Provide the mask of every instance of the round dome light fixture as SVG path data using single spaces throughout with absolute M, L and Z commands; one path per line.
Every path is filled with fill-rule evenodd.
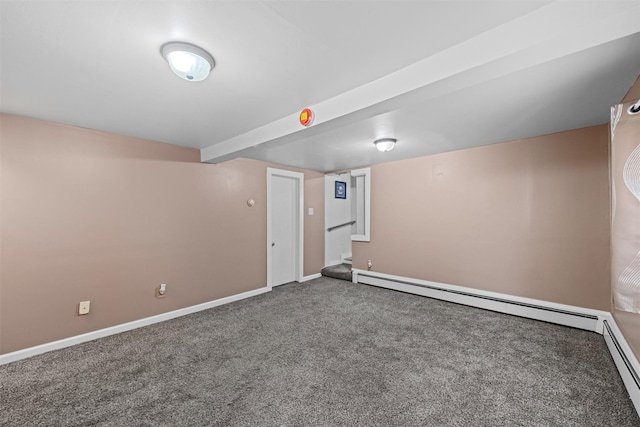
M 182 42 L 169 42 L 162 45 L 160 50 L 162 55 L 167 61 L 172 71 L 180 77 L 188 81 L 202 81 L 207 77 L 215 65 L 213 57 L 203 49 L 193 44 Z
M 374 141 L 374 143 L 378 151 L 385 152 L 391 151 L 395 146 L 397 139 L 391 138 L 382 138 Z

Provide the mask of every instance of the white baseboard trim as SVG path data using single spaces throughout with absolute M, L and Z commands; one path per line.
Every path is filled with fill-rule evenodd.
M 205 310 L 211 308 L 262 294 L 270 291 L 270 288 L 264 287 L 211 301 L 180 309 L 145 318 L 83 334 L 32 347 L 5 354 L 0 356 L 0 365 L 2 365 L 24 359 L 47 352 L 60 349 L 104 337 L 124 332 L 157 323 Z
M 299 282 L 301 283 L 315 279 L 322 277 L 321 274 L 322 273 L 317 273 L 307 276 L 303 276 L 302 280 Z
M 563 325 L 591 331 L 602 334 L 636 410 L 640 415 L 640 364 L 616 323 L 611 313 L 603 311 L 498 293 L 440 283 L 374 272 L 354 269 L 353 282 L 386 288 L 499 312 Z
M 640 416 L 640 364 L 634 354 L 627 342 L 624 336 L 618 327 L 612 315 L 604 321 L 604 328 L 603 335 L 606 343 L 635 408 Z

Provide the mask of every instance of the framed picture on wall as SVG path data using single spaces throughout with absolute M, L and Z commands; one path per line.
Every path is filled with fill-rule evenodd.
M 346 182 L 340 181 L 335 181 L 335 198 L 344 199 L 346 199 L 346 193 L 347 191 Z

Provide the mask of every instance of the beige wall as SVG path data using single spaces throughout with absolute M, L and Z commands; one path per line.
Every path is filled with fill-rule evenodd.
M 305 261 L 304 270 L 304 275 L 307 276 L 319 273 L 324 266 L 324 174 L 319 172 L 304 170 L 305 178 L 305 203 L 304 216 L 305 226 L 304 257 Z M 314 215 L 308 216 L 309 207 L 314 209 Z
M 367 260 L 372 259 L 374 271 L 608 311 L 610 307 L 608 128 L 602 125 L 562 133 L 373 166 L 371 174 L 371 243 L 353 242 L 354 268 L 366 269 Z
M 146 317 L 266 286 L 266 163 L 240 159 L 218 165 L 200 164 L 197 150 L 3 114 L 0 118 L 1 182 L 0 213 L 0 353 L 5 353 Z M 305 275 L 319 272 L 323 265 L 323 176 L 317 172 L 305 171 L 305 207 L 315 207 L 316 216 L 305 218 Z M 83 300 L 91 300 L 91 315 L 77 316 L 77 304 Z M 154 289 L 161 283 L 168 283 L 168 297 L 161 299 L 154 298 Z M 245 202 L 251 197 L 257 201 L 251 209 Z

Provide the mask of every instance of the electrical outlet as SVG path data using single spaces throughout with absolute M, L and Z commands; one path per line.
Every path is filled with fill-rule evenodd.
M 83 301 L 79 303 L 79 309 L 78 311 L 79 315 L 84 315 L 89 314 L 90 310 L 90 301 Z
M 372 260 L 368 260 L 367 262 L 367 266 L 368 270 L 372 270 L 371 269 L 373 265 Z

